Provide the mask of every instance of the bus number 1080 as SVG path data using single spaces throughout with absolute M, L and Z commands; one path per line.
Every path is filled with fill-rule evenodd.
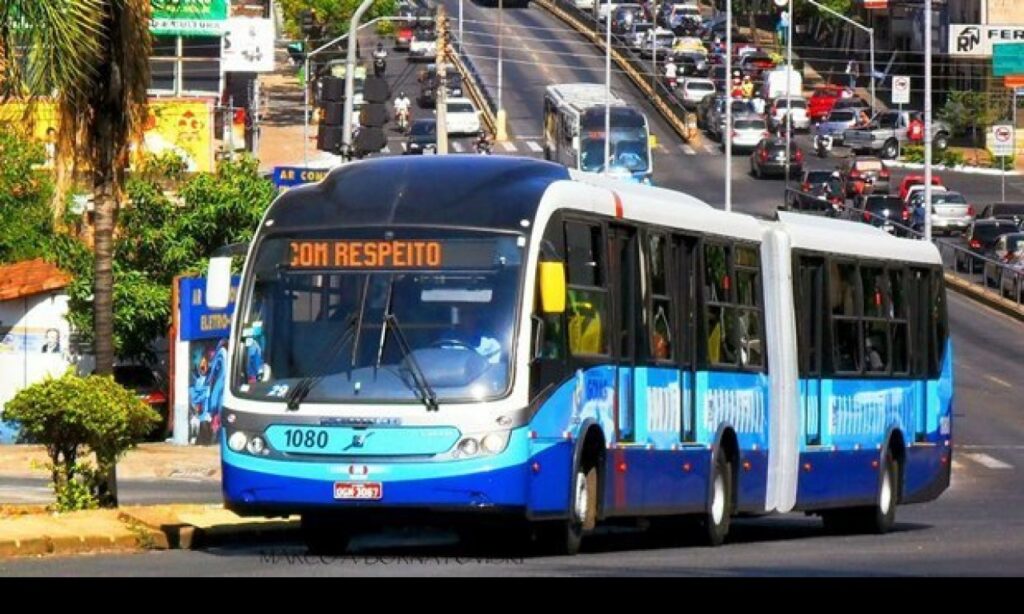
M 284 433 L 286 440 L 286 446 L 293 448 L 305 448 L 310 449 L 314 448 L 323 449 L 328 445 L 329 436 L 328 431 L 307 429 L 287 429 Z

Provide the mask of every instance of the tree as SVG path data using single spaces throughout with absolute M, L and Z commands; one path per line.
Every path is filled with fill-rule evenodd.
M 973 145 L 977 145 L 979 141 L 979 127 L 983 130 L 1005 116 L 1009 101 L 1006 96 L 993 96 L 985 92 L 967 91 L 951 91 L 945 104 L 938 113 L 939 118 L 949 124 L 955 134 L 963 134 L 970 131 Z
M 146 104 L 151 48 L 149 21 L 151 8 L 149 0 L 65 0 L 61 2 L 40 2 L 36 0 L 0 0 L 0 63 L 4 94 L 26 94 L 33 102 L 37 96 L 55 94 L 58 110 L 58 171 L 68 161 L 73 169 L 79 162 L 90 170 L 95 204 L 93 315 L 94 320 L 96 373 L 112 374 L 114 357 L 113 320 L 113 263 L 112 244 L 115 213 L 123 197 L 124 175 L 131 143 L 139 141 Z M 108 483 L 116 505 L 116 484 L 112 465 Z
M 325 40 L 329 40 L 347 32 L 352 15 L 363 0 L 280 0 L 280 4 L 285 21 L 285 27 L 289 35 L 296 39 L 304 39 L 301 29 L 301 12 L 311 9 L 315 11 L 318 21 L 324 26 L 323 35 Z M 395 0 L 376 0 L 364 17 L 366 21 L 377 17 L 394 14 L 395 8 Z

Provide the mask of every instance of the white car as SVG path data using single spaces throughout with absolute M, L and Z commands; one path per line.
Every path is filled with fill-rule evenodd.
M 447 111 L 446 118 L 448 134 L 475 134 L 480 131 L 481 127 L 479 113 L 469 98 L 451 98 L 447 100 Z
M 706 97 L 715 94 L 716 90 L 715 86 L 712 80 L 704 78 L 685 78 L 677 88 L 677 94 L 685 108 L 692 110 Z
M 804 98 L 798 96 L 794 96 L 789 98 L 783 97 L 774 100 L 768 113 L 768 115 L 773 126 L 780 126 L 787 114 L 791 117 L 793 130 L 808 130 L 810 126 L 810 120 L 807 102 Z
M 436 59 L 437 53 L 437 45 L 436 36 L 433 32 L 420 30 L 415 33 L 411 42 L 408 56 L 408 60 L 412 61 L 415 60 L 428 61 Z
M 578 9 L 586 11 L 592 10 L 594 5 L 594 0 L 573 0 L 574 6 Z
M 758 116 L 751 114 L 737 116 L 733 119 L 732 146 L 734 150 L 741 149 L 750 150 L 756 147 L 761 140 L 770 136 L 765 120 Z

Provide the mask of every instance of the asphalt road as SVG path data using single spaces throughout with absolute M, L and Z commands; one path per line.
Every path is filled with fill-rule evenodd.
M 951 292 L 949 310 L 955 357 L 955 391 L 953 484 L 936 502 L 898 508 L 896 531 L 884 536 L 827 536 L 817 518 L 797 515 L 736 519 L 727 544 L 717 549 L 664 545 L 640 530 L 606 530 L 588 540 L 580 556 L 506 559 L 497 551 L 491 559 L 478 559 L 446 533 L 410 528 L 356 540 L 349 556 L 329 558 L 309 557 L 298 543 L 237 544 L 201 552 L 162 552 L 0 562 L 0 575 L 377 576 L 647 575 L 778 576 L 835 575 L 1024 575 L 1024 407 L 1020 404 L 1024 325 Z M 521 60 L 503 67 L 503 88 L 515 143 L 539 137 L 541 93 L 548 83 L 601 79 L 603 63 L 591 47 L 589 60 L 564 26 L 538 8 L 505 10 L 506 37 L 505 56 Z M 665 150 L 656 160 L 655 183 L 689 192 L 714 204 L 721 204 L 724 159 L 710 151 L 687 152 L 643 101 L 636 101 L 648 114 Z M 746 174 L 746 158 L 733 159 L 735 209 L 764 214 L 773 211 L 782 198 L 782 181 L 756 180 Z M 496 20 L 496 10 L 464 2 L 466 45 L 478 44 L 482 59 L 476 63 L 487 81 L 497 76 L 485 68 L 487 36 L 481 32 Z M 949 173 L 943 176 L 976 202 L 999 197 L 999 178 Z M 516 48 L 508 42 L 516 30 L 522 33 Z M 1013 189 L 1024 194 L 1024 182 L 1017 178 Z M 834 163 L 811 158 L 811 165 Z M 554 54 L 566 54 L 559 62 Z
M 126 505 L 139 505 L 169 503 L 218 503 L 222 501 L 219 481 L 206 479 L 175 478 L 171 479 L 118 479 L 119 503 Z M 52 490 L 45 479 L 0 476 L 0 504 L 49 504 L 53 502 Z

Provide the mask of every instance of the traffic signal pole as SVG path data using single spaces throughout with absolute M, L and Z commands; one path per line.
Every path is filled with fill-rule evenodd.
M 344 106 L 342 155 L 345 160 L 351 160 L 353 151 L 352 134 L 352 121 L 354 90 L 355 66 L 356 68 L 357 35 L 350 35 L 347 41 L 347 50 L 345 84 L 345 97 Z M 361 17 L 370 7 L 374 0 L 363 0 L 353 15 L 350 22 L 349 33 L 357 33 Z

